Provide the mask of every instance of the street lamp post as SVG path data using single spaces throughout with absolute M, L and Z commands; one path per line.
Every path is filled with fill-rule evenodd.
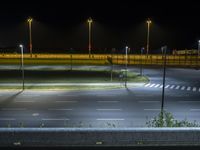
M 31 56 L 32 58 L 32 23 L 33 19 L 32 18 L 28 18 L 27 20 L 29 29 L 29 48 Z
M 126 46 L 125 52 L 126 56 L 126 60 L 125 67 L 126 67 L 125 72 L 126 73 L 125 76 L 126 76 L 125 79 L 125 86 L 127 89 L 127 61 L 128 57 L 127 56 L 128 50 L 128 46 Z
M 148 56 L 149 52 L 149 37 L 150 29 L 150 25 L 152 22 L 149 18 L 147 21 L 147 43 L 146 48 L 147 52 L 146 52 Z
M 142 67 L 143 69 L 142 62 L 142 55 L 144 50 L 144 46 L 142 49 L 141 47 L 141 52 L 140 61 L 141 65 L 140 70 L 140 76 L 142 76 Z
M 164 57 L 162 58 L 164 59 L 163 62 L 164 60 L 163 65 L 163 83 L 162 92 L 162 96 L 161 111 L 161 118 L 163 123 L 163 116 L 164 108 L 164 104 L 165 90 L 165 84 L 166 70 L 166 56 L 167 46 L 163 46 L 162 48 L 161 46 L 161 49 L 163 53 Z
M 24 60 L 23 55 L 23 45 L 22 44 L 18 46 L 21 48 L 21 64 L 22 78 L 22 88 L 24 91 L 24 63 L 23 58 Z
M 89 58 L 91 54 L 91 29 L 92 23 L 93 21 L 91 17 L 86 21 L 88 22 L 89 32 L 89 43 L 88 47 L 89 51 Z

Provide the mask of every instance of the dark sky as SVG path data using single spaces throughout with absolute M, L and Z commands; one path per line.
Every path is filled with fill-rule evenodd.
M 161 46 L 166 45 L 170 48 L 173 49 L 197 48 L 197 42 L 200 37 L 200 3 L 196 0 L 192 0 L 184 2 L 175 0 L 171 1 L 161 0 L 159 2 L 156 0 L 114 0 L 78 0 L 64 0 L 44 1 L 46 0 L 22 1 L 19 0 L 15 2 L 9 1 L 1 2 L 0 17 L 0 47 L 4 47 L 15 46 L 21 43 L 28 45 L 28 26 L 26 22 L 27 17 L 29 16 L 33 17 L 33 49 L 38 50 L 53 49 L 69 49 L 69 48 L 85 50 L 88 46 L 88 27 L 86 21 L 87 18 L 91 16 L 94 20 L 92 31 L 93 49 L 117 48 L 118 49 L 125 47 L 127 45 L 134 49 L 139 49 L 146 45 L 146 38 L 147 28 L 146 19 L 151 17 L 153 24 L 152 22 L 150 33 L 150 49 L 155 50 L 159 49 Z

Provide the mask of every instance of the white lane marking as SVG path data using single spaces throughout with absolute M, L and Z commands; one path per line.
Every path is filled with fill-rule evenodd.
M 99 118 L 95 120 L 104 121 L 122 121 L 126 119 L 120 118 Z
M 39 116 L 39 113 L 33 113 L 32 116 L 37 117 L 35 116 Z
M 21 101 L 14 101 L 17 103 L 34 103 L 36 101 L 25 101 L 19 100 Z
M 56 95 L 59 97 L 78 97 L 78 95 Z
M 58 109 L 50 108 L 47 110 L 52 111 L 71 111 L 73 109 Z
M 5 121 L 16 120 L 15 118 L 0 118 L 0 121 Z
M 199 91 L 200 93 L 200 89 L 199 87 Z
M 95 109 L 98 111 L 121 111 L 123 109 Z
M 140 103 L 159 103 L 161 101 L 137 101 Z
M 182 86 L 181 90 L 184 90 L 185 88 L 185 86 Z
M 196 87 L 193 87 L 193 88 L 194 93 L 197 89 Z
M 189 87 L 188 86 L 187 91 L 190 91 L 191 89 L 191 87 Z
M 120 101 L 118 101 L 96 101 L 99 103 L 116 103 Z
M 153 118 L 151 118 L 151 120 L 156 120 Z M 176 119 L 170 119 L 172 121 Z M 166 119 L 163 119 L 164 122 Z
M 45 121 L 59 121 L 70 120 L 67 118 L 43 118 L 40 120 Z
M 200 109 L 190 109 L 190 111 L 200 111 Z
M 179 101 L 177 102 L 184 103 L 199 103 L 200 101 Z
M 180 88 L 179 84 L 178 87 L 177 85 L 175 89 L 179 89 Z
M 156 84 L 153 84 L 149 87 L 152 87 Z
M 5 111 L 22 111 L 27 109 L 25 108 L 3 108 L 0 110 Z
M 149 83 L 144 86 L 147 87 L 152 84 Z
M 172 89 L 176 86 L 174 85 L 173 85 L 169 88 Z
M 78 101 L 57 101 L 55 102 L 62 103 L 76 103 Z
M 158 88 L 163 88 L 163 85 L 162 85 Z
M 161 111 L 161 109 L 144 109 L 144 111 Z M 163 109 L 166 110 L 168 109 Z
M 166 89 L 171 85 L 166 85 L 165 88 Z
M 160 84 L 158 84 L 154 87 L 156 88 L 160 86 Z

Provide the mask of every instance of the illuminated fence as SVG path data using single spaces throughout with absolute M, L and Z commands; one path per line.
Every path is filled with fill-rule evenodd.
M 124 64 L 126 63 L 126 59 L 125 55 L 119 54 L 94 54 L 89 57 L 89 55 L 85 54 L 71 54 L 73 55 L 67 54 L 34 54 L 31 58 L 29 53 L 24 55 L 25 63 L 28 64 L 70 64 L 68 63 L 77 64 L 83 64 L 87 65 L 88 64 L 103 65 L 107 65 L 111 63 L 116 64 Z M 172 66 L 188 66 L 186 67 L 193 66 L 200 66 L 200 56 L 199 59 L 197 55 L 167 55 L 166 60 L 167 58 L 167 65 Z M 130 65 L 141 65 L 139 64 L 148 65 L 162 65 L 163 63 L 163 58 L 165 58 L 161 55 L 128 55 L 127 63 Z M 14 64 L 20 62 L 21 55 L 19 54 L 0 54 L 0 64 Z

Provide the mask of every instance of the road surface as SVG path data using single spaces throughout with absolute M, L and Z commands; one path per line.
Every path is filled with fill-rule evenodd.
M 0 127 L 103 127 L 146 127 L 146 122 L 156 116 L 160 112 L 162 88 L 162 68 L 144 68 L 143 72 L 150 78 L 150 82 L 147 84 L 141 85 L 137 87 L 128 86 L 127 88 L 108 90 L 95 90 L 73 91 L 37 90 L 27 90 L 23 91 L 17 90 L 0 90 Z M 199 81 L 200 74 L 200 70 L 189 69 L 167 68 L 165 92 L 165 101 L 164 106 L 165 110 L 174 114 L 175 119 L 180 120 L 186 119 L 193 122 L 195 120 L 200 123 L 200 79 Z M 133 67 L 129 67 L 129 71 L 135 71 L 139 72 L 139 68 Z

